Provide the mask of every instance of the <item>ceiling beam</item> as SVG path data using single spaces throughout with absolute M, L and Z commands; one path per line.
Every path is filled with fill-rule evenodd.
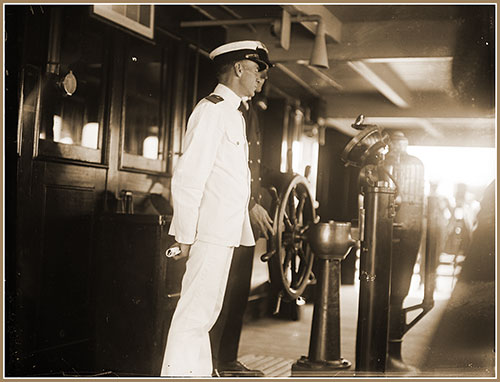
M 367 118 L 366 122 L 380 126 L 384 128 L 404 130 L 406 128 L 413 128 L 417 127 L 425 131 L 425 133 L 435 138 L 443 138 L 443 134 L 439 130 L 430 120 L 425 118 L 403 117 L 376 117 L 372 118 Z
M 358 114 L 363 114 L 367 117 L 383 117 L 390 116 L 399 117 L 442 118 L 491 118 L 495 116 L 494 110 L 483 108 L 475 108 L 457 101 L 457 99 L 447 94 L 436 92 L 425 92 L 413 97 L 411 107 L 406 109 L 399 108 L 389 102 L 381 95 L 376 93 L 370 94 L 330 94 L 323 97 L 326 102 L 326 115 L 330 117 L 350 118 L 354 119 Z
M 455 52 L 457 25 L 456 21 L 416 20 L 409 20 L 405 21 L 390 21 L 359 23 L 342 23 L 342 43 L 327 42 L 328 57 L 330 61 L 348 61 L 383 58 L 447 57 L 454 56 Z M 311 53 L 314 37 L 292 32 L 289 51 L 279 47 L 279 39 L 271 35 L 269 25 L 255 25 L 256 32 L 252 32 L 241 26 L 228 27 L 228 40 L 255 39 L 262 41 L 270 50 L 270 59 L 279 62 L 295 62 L 299 60 L 308 60 Z
M 306 82 L 299 77 L 299 76 L 282 64 L 278 63 L 277 62 L 276 67 L 276 68 L 280 70 L 284 73 L 291 79 L 300 85 L 312 95 L 315 97 L 320 98 L 321 96 L 317 91 Z
M 242 19 L 243 17 L 233 10 L 227 6 L 223 5 L 213 6 L 208 6 L 198 5 L 192 4 L 191 7 L 196 10 L 201 14 L 211 21 L 220 20 L 225 20 L 228 14 L 235 19 Z M 246 27 L 252 32 L 256 32 L 255 27 L 251 24 L 247 24 Z M 227 30 L 227 25 L 219 25 L 223 28 Z
M 454 55 L 456 40 L 459 24 L 458 20 L 409 20 L 395 21 L 356 22 L 343 24 L 343 41 L 336 54 L 338 58 L 344 57 L 348 59 L 373 58 L 424 57 L 442 57 Z
M 342 24 L 328 9 L 320 5 L 314 5 L 295 4 L 291 5 L 282 5 L 283 9 L 295 16 L 300 14 L 313 15 L 320 15 L 325 25 L 325 34 L 331 37 L 335 42 L 339 43 L 341 42 Z M 316 34 L 317 24 L 312 22 L 302 22 L 301 24 L 309 30 L 315 35 Z
M 324 81 L 330 86 L 338 90 L 343 90 L 343 86 L 341 85 L 328 75 L 328 74 L 321 70 L 313 66 L 309 65 L 309 61 L 307 60 L 298 60 L 297 63 L 304 66 L 305 67 L 315 74 L 315 75 L 319 77 Z
M 364 119 L 366 123 L 373 124 L 383 129 L 399 130 L 403 131 L 410 130 L 421 130 L 425 136 L 432 140 L 433 139 L 441 140 L 447 138 L 459 129 L 461 131 L 469 131 L 471 134 L 481 132 L 479 135 L 485 135 L 490 137 L 494 135 L 495 127 L 495 118 L 424 118 L 402 117 L 373 117 Z M 349 136 L 354 136 L 360 132 L 351 127 L 355 118 L 325 118 L 325 127 L 335 129 Z M 482 142 L 488 141 L 483 139 Z
M 363 61 L 349 61 L 348 65 L 372 85 L 381 93 L 393 103 L 400 108 L 409 108 L 411 104 L 411 94 L 404 82 L 393 72 L 387 64 L 381 63 L 371 63 Z
M 326 118 L 324 122 L 325 127 L 334 129 L 348 136 L 353 137 L 359 133 L 359 131 L 351 127 L 351 123 L 352 125 L 354 123 L 354 119 L 340 118 Z

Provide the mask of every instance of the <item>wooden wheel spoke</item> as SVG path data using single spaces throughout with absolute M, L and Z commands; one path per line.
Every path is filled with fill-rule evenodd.
M 303 210 L 305 205 L 306 197 L 307 199 L 307 194 L 303 193 L 301 193 L 301 198 L 300 196 L 298 207 L 297 205 L 296 215 L 298 223 L 303 221 Z
M 303 248 L 299 248 L 299 250 L 297 252 L 298 257 L 301 259 L 301 263 L 306 261 L 306 258 Z
M 298 269 L 294 272 L 292 280 L 292 287 L 294 288 L 298 288 L 302 283 L 304 279 L 305 272 L 307 269 L 307 264 L 304 258 L 302 257 L 301 256 L 301 260 L 298 265 Z
M 300 283 L 300 279 L 299 274 L 296 268 L 297 268 L 297 256 L 293 256 L 292 260 L 291 261 L 292 265 L 291 280 L 291 287 L 295 289 Z M 300 267 L 300 262 L 299 264 L 299 269 Z
M 293 232 L 294 228 L 294 223 L 293 225 L 285 210 L 283 221 L 284 221 L 286 231 L 291 232 Z
M 296 191 L 294 187 L 291 192 L 288 199 L 288 209 L 290 214 L 289 216 L 291 220 L 291 222 L 295 225 L 297 221 L 296 209 L 295 205 Z
M 299 232 L 300 235 L 302 235 L 309 229 L 310 225 L 309 224 L 305 224 L 307 225 L 300 227 Z
M 297 270 L 294 284 L 296 288 L 297 287 L 302 283 L 304 274 L 305 267 L 306 266 L 301 263 L 299 266 L 299 269 Z
M 296 258 L 297 260 L 295 251 L 293 251 L 294 253 L 292 257 L 291 258 L 291 263 L 292 275 L 292 279 L 295 277 L 293 277 L 296 273 L 296 267 L 297 265 Z
M 286 248 L 285 252 L 285 256 L 283 262 L 283 269 L 285 272 L 288 267 L 288 265 L 292 259 L 294 254 L 294 250 L 291 248 Z

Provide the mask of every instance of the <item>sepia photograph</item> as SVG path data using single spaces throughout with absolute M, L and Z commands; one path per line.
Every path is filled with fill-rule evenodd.
M 3 136 L 4 190 L 3 379 L 117 379 L 331 379 L 497 379 L 497 308 L 496 212 L 497 136 L 497 2 L 441 3 L 142 3 L 3 3 Z

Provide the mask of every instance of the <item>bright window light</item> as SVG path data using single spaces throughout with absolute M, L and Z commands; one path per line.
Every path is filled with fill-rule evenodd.
M 284 173 L 287 171 L 287 156 L 288 146 L 286 141 L 284 140 L 282 141 L 281 152 L 281 157 L 280 170 L 283 174 Z
M 480 192 L 490 183 L 495 179 L 496 171 L 496 151 L 494 148 L 472 147 L 417 146 L 408 146 L 407 152 L 411 155 L 418 157 L 424 164 L 425 177 L 426 183 L 432 182 L 438 183 L 438 187 L 437 192 L 442 195 L 447 195 L 452 196 L 455 191 L 456 184 L 461 183 L 466 184 L 471 192 L 475 191 Z
M 59 142 L 61 141 L 62 125 L 62 119 L 60 116 L 56 115 L 54 115 L 53 118 L 53 141 L 55 142 Z
M 82 146 L 97 149 L 98 141 L 99 128 L 99 124 L 94 122 L 92 123 L 88 123 L 83 127 L 82 134 Z
M 74 143 L 72 138 L 68 136 L 62 138 L 57 142 L 61 143 L 66 144 L 72 144 Z
M 294 141 L 292 145 L 292 168 L 294 172 L 299 173 L 300 171 L 300 166 L 302 163 L 302 146 L 301 142 L 295 141 Z
M 149 136 L 144 140 L 143 145 L 143 156 L 146 158 L 153 159 L 157 159 L 158 157 L 158 148 L 159 144 L 158 137 L 154 136 Z

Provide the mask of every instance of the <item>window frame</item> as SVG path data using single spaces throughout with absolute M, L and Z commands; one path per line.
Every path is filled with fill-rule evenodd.
M 99 102 L 100 106 L 98 112 L 99 133 L 98 138 L 98 148 L 94 149 L 76 144 L 65 144 L 40 138 L 40 134 L 45 102 L 43 91 L 40 90 L 38 95 L 39 101 L 37 108 L 36 122 L 34 132 L 34 143 L 33 158 L 65 160 L 94 164 L 100 166 L 105 166 L 109 163 L 105 156 L 107 143 L 106 139 L 109 126 L 106 117 L 106 111 L 109 107 L 107 96 L 109 87 L 110 45 L 111 43 L 109 38 L 105 38 L 102 45 L 102 49 L 101 53 L 102 57 L 101 84 L 99 94 Z M 49 73 L 40 72 L 41 87 L 49 85 L 51 81 L 61 80 L 63 76 L 50 75 Z M 47 39 L 51 38 L 50 32 L 47 32 Z M 59 46 L 62 47 L 62 41 L 59 41 Z
M 127 42 L 135 43 L 129 39 L 134 37 L 128 37 L 124 46 L 122 54 L 123 70 L 122 78 L 123 90 L 121 96 L 121 113 L 120 132 L 119 155 L 119 170 L 124 171 L 136 172 L 164 176 L 168 175 L 170 134 L 169 130 L 171 109 L 169 100 L 171 99 L 173 85 L 171 79 L 171 73 L 172 61 L 170 57 L 169 51 L 173 51 L 173 46 L 168 40 L 149 44 L 160 49 L 162 59 L 160 73 L 160 93 L 158 117 L 159 117 L 159 128 L 160 134 L 159 147 L 162 147 L 161 153 L 163 154 L 161 159 L 155 159 L 147 158 L 143 156 L 125 152 L 125 145 L 127 101 L 127 59 L 129 51 Z

